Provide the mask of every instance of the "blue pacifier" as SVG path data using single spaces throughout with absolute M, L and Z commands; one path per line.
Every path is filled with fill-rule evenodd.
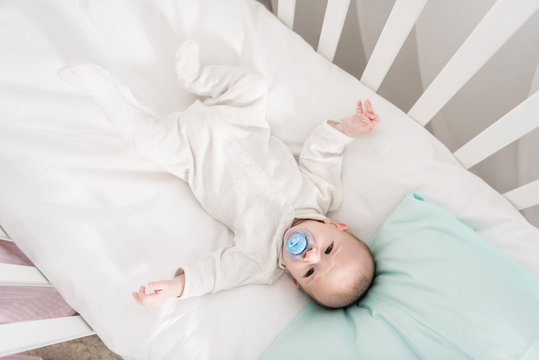
M 284 240 L 285 242 L 285 250 L 286 255 L 290 260 L 295 261 L 299 261 L 302 259 L 304 252 L 310 249 L 314 246 L 314 237 L 310 231 L 306 229 L 299 229 L 297 230 L 289 231 L 286 235 Z

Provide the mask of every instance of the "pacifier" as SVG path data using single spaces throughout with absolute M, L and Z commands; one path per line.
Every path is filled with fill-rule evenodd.
M 310 249 L 314 246 L 314 236 L 309 230 L 305 229 L 299 229 L 290 231 L 286 234 L 284 239 L 285 245 L 285 252 L 287 257 L 292 261 L 296 262 L 301 260 L 303 256 L 304 252 Z

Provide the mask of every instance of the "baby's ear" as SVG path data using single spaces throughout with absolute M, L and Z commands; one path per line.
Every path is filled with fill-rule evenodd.
M 349 227 L 348 226 L 347 224 L 338 222 L 334 220 L 329 218 L 325 218 L 324 221 L 324 223 L 335 227 L 336 229 L 344 231 L 347 231 Z

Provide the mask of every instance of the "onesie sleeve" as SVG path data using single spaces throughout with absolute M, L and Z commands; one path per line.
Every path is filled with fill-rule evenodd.
M 256 257 L 250 256 L 237 246 L 232 246 L 227 248 L 222 248 L 207 255 L 194 262 L 181 267 L 185 275 L 185 284 L 183 293 L 180 298 L 184 299 L 199 296 L 224 290 L 252 283 L 267 284 L 272 282 L 278 277 L 280 273 L 275 266 L 271 267 L 264 266 Z
M 345 146 L 354 139 L 342 133 L 324 121 L 323 123 L 316 128 L 305 142 L 299 157 L 299 167 L 301 172 L 314 186 L 316 190 L 317 203 L 320 208 L 320 213 L 325 214 L 329 211 L 337 209 L 340 205 L 342 196 L 341 193 L 341 176 L 343 153 Z

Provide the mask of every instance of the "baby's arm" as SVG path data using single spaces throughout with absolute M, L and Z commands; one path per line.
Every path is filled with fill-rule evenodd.
M 357 136 L 372 131 L 379 121 L 378 117 L 375 113 L 369 100 L 365 100 L 365 111 L 360 100 L 359 100 L 354 114 L 341 122 L 330 120 L 318 127 L 305 142 L 299 158 L 300 171 L 318 188 L 318 199 L 319 211 L 324 214 L 337 208 L 341 201 L 341 179 L 342 157 L 345 146 Z
M 157 306 L 169 299 L 177 297 L 186 298 L 194 297 L 216 292 L 251 283 L 270 283 L 276 276 L 275 266 L 269 266 L 265 272 L 264 261 L 257 261 L 257 256 L 250 256 L 238 246 L 233 246 L 215 251 L 179 269 L 172 280 L 153 281 L 148 284 L 149 289 L 155 292 L 146 295 L 144 286 L 140 287 L 139 292 L 132 292 L 133 296 L 138 303 L 144 306 Z

